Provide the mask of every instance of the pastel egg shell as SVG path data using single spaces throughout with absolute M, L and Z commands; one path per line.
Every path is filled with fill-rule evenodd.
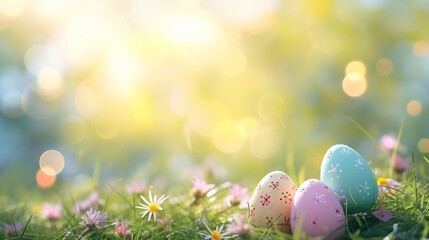
M 345 211 L 349 214 L 371 210 L 376 203 L 378 195 L 378 188 L 374 174 L 364 158 L 356 151 L 346 145 L 338 144 L 329 148 L 323 159 L 321 166 L 321 181 L 330 187 L 339 197 Z
M 293 180 L 285 173 L 281 171 L 273 171 L 266 175 L 258 184 L 253 194 L 249 204 L 249 223 L 256 227 L 268 228 L 275 227 L 281 231 L 288 233 L 291 233 L 290 226 L 290 212 L 293 200 L 297 187 Z
M 325 184 L 319 180 L 313 179 L 308 179 L 298 189 L 295 195 L 291 211 L 291 228 L 294 235 L 305 234 L 305 237 L 321 237 L 324 239 L 333 239 L 337 238 L 343 234 L 345 229 L 345 215 L 337 195 Z

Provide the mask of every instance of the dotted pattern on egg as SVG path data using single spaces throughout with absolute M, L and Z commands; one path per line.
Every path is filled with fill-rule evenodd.
M 331 188 L 338 196 L 344 209 L 345 209 L 347 201 L 349 213 L 368 210 L 375 204 L 378 194 L 378 190 L 373 173 L 363 157 L 358 153 L 356 151 L 345 145 L 335 145 L 329 149 L 322 162 L 321 175 L 321 180 Z
M 299 187 L 294 199 L 294 203 L 291 211 L 292 221 L 292 232 L 296 231 L 296 228 L 300 228 L 307 236 L 316 237 L 325 237 L 329 236 L 336 231 L 339 230 L 339 234 L 342 234 L 341 229 L 345 222 L 345 215 L 337 196 L 329 187 L 318 180 L 307 180 Z
M 249 207 L 249 223 L 257 227 L 271 228 L 275 224 L 281 231 L 290 232 L 290 210 L 293 202 L 293 198 L 297 188 L 295 184 L 286 173 L 280 171 L 276 171 L 268 174 L 260 181 L 253 194 Z

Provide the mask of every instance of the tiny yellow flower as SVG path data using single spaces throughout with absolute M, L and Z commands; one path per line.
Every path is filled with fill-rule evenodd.
M 380 177 L 377 182 L 378 186 L 384 186 L 388 185 L 389 182 L 388 179 Z
M 212 238 L 216 240 L 221 240 L 221 235 L 215 230 L 214 230 L 211 235 Z
M 235 235 L 229 235 L 232 233 L 226 232 L 222 233 L 222 232 L 224 225 L 218 226 L 213 230 L 212 230 L 204 223 L 207 229 L 207 232 L 201 232 L 200 235 L 205 239 L 218 240 L 227 239 L 235 237 Z

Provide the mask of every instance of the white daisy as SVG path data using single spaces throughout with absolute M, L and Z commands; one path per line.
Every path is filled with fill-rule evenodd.
M 231 236 L 229 232 L 226 232 L 222 233 L 222 232 L 224 225 L 218 226 L 216 226 L 216 229 L 212 231 L 207 225 L 208 224 L 204 223 L 208 231 L 206 232 L 201 232 L 200 235 L 205 238 L 203 239 L 219 240 L 231 238 L 236 236 Z
M 141 218 L 145 217 L 149 212 L 148 220 L 149 222 L 152 216 L 154 217 L 154 221 L 156 221 L 156 212 L 157 214 L 159 210 L 163 210 L 162 209 L 160 205 L 162 202 L 168 198 L 168 196 L 162 195 L 158 200 L 156 195 L 155 194 L 153 199 L 152 197 L 151 190 L 149 190 L 149 201 L 144 197 L 141 195 L 140 194 L 141 199 L 147 204 L 139 203 L 141 205 L 135 207 L 143 210 L 145 210 L 140 213 L 142 214 Z

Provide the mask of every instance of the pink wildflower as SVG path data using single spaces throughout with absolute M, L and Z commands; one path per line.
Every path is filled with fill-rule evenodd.
M 233 223 L 229 224 L 226 231 L 237 235 L 241 237 L 246 237 L 249 233 L 250 229 L 250 225 L 246 223 L 244 219 L 245 219 L 243 215 L 241 215 L 237 217 Z
M 379 144 L 381 149 L 386 152 L 390 152 L 394 150 L 397 143 L 398 145 L 398 150 L 399 152 L 403 152 L 407 150 L 406 149 L 402 144 L 396 142 L 398 141 L 396 135 L 392 134 L 384 134 L 379 140 Z
M 409 168 L 410 162 L 410 160 L 404 158 L 398 155 L 396 155 L 394 159 L 392 161 L 393 167 L 395 172 L 399 174 L 400 174 Z
M 132 182 L 128 184 L 126 188 L 128 193 L 131 194 L 142 194 L 146 188 L 146 183 L 144 182 Z
M 389 192 L 387 193 L 393 194 L 397 191 L 391 187 L 398 187 L 403 185 L 399 182 L 395 180 L 388 178 L 378 178 L 378 182 L 377 180 L 378 186 L 379 194 L 378 198 L 381 199 L 383 195 L 384 192 Z
M 18 233 L 22 230 L 23 226 L 21 223 L 7 224 L 5 222 L 4 226 L 4 230 L 6 234 L 7 235 L 9 236 L 18 234 Z
M 198 177 L 195 177 L 193 181 L 193 187 L 191 190 L 191 194 L 197 198 L 200 198 L 206 195 L 207 191 L 211 189 L 216 185 L 212 184 L 207 184 L 205 181 Z
M 92 208 L 97 208 L 102 205 L 102 201 L 99 196 L 97 192 L 93 192 L 89 197 L 84 200 L 81 201 L 76 203 L 74 208 L 73 211 L 76 214 L 78 214 L 83 211 L 86 211 Z
M 61 204 L 57 203 L 56 204 L 44 203 L 42 207 L 41 214 L 42 216 L 52 222 L 53 222 L 61 218 L 61 214 L 62 208 Z
M 160 217 L 162 218 L 158 218 L 157 221 L 163 228 L 167 228 L 171 227 L 171 222 L 173 221 L 166 217 Z
M 232 206 L 240 205 L 242 202 L 248 199 L 247 188 L 243 188 L 239 186 L 241 185 L 235 184 L 233 184 L 230 189 L 230 194 L 228 197 L 228 203 Z
M 92 208 L 85 212 L 87 216 L 82 217 L 82 222 L 80 223 L 90 229 L 93 228 L 99 227 L 104 224 L 104 223 L 107 218 L 107 214 L 106 213 L 102 214 L 98 211 L 92 209 Z
M 119 236 L 119 237 L 128 238 L 131 236 L 131 231 L 127 222 L 116 220 L 115 223 L 115 234 Z
M 392 216 L 391 212 L 384 208 L 382 208 L 380 209 L 375 212 L 374 211 L 374 216 L 380 220 L 384 222 L 388 221 L 393 218 L 392 217 Z

